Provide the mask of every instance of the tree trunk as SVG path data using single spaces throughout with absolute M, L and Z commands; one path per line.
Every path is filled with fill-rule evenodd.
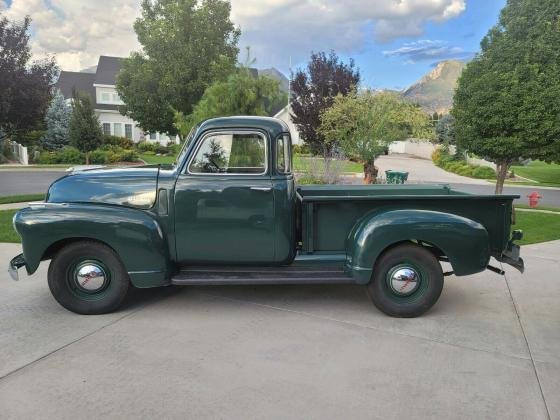
M 507 161 L 498 161 L 497 163 L 496 161 L 497 169 L 497 179 L 496 183 L 495 194 L 498 195 L 502 194 L 504 182 L 507 176 L 508 170 L 511 164 L 511 162 Z
M 91 152 L 86 152 L 85 155 L 86 165 L 89 165 L 89 153 Z
M 372 162 L 368 162 L 364 163 L 364 184 L 375 184 L 376 182 L 377 177 L 378 173 L 378 169 L 375 166 L 373 160 Z

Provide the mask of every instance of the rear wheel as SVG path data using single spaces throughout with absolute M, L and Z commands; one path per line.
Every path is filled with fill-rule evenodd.
M 398 317 L 416 317 L 422 315 L 434 305 L 440 296 L 443 286 L 443 273 L 440 264 L 431 252 L 420 246 L 413 244 L 404 244 L 391 249 L 384 253 L 375 264 L 372 279 L 368 285 L 368 292 L 375 306 L 387 315 Z
M 119 307 L 126 295 L 129 285 L 129 277 L 117 254 L 109 247 L 101 243 L 90 241 L 80 241 L 68 245 L 62 248 L 51 261 L 48 272 L 48 282 L 50 290 L 54 297 L 62 306 L 71 311 L 81 314 L 101 314 L 113 311 Z

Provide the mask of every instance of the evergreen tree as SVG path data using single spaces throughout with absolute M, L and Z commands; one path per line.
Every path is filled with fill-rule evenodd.
M 45 122 L 47 127 L 47 131 L 41 139 L 41 142 L 44 148 L 48 150 L 58 150 L 69 144 L 69 136 L 68 132 L 71 113 L 71 109 L 67 104 L 62 94 L 58 90 L 54 96 L 48 109 L 45 116 Z
M 75 91 L 73 93 L 72 114 L 69 125 L 69 138 L 72 145 L 85 154 L 86 158 L 86 164 L 89 164 L 89 156 L 90 152 L 98 148 L 102 144 L 103 136 L 100 124 L 98 119 L 94 112 L 94 109 L 90 97 L 86 94 Z

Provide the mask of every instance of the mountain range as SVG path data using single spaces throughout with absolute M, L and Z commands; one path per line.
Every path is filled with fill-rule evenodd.
M 438 63 L 434 69 L 408 88 L 401 92 L 402 97 L 409 101 L 419 104 L 426 112 L 433 113 L 435 112 L 443 114 L 448 113 L 453 103 L 453 97 L 459 76 L 467 63 L 455 60 L 449 60 Z

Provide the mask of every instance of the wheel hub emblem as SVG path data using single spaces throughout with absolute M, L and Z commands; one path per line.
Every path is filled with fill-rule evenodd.
M 419 277 L 417 272 L 413 269 L 409 267 L 405 267 L 395 270 L 392 274 L 390 280 L 390 284 L 391 288 L 396 294 L 401 295 L 408 295 L 416 291 L 419 285 Z
M 79 287 L 87 291 L 96 291 L 102 288 L 105 283 L 106 276 L 104 270 L 99 266 L 93 263 L 87 263 L 79 266 L 76 274 L 76 281 Z

